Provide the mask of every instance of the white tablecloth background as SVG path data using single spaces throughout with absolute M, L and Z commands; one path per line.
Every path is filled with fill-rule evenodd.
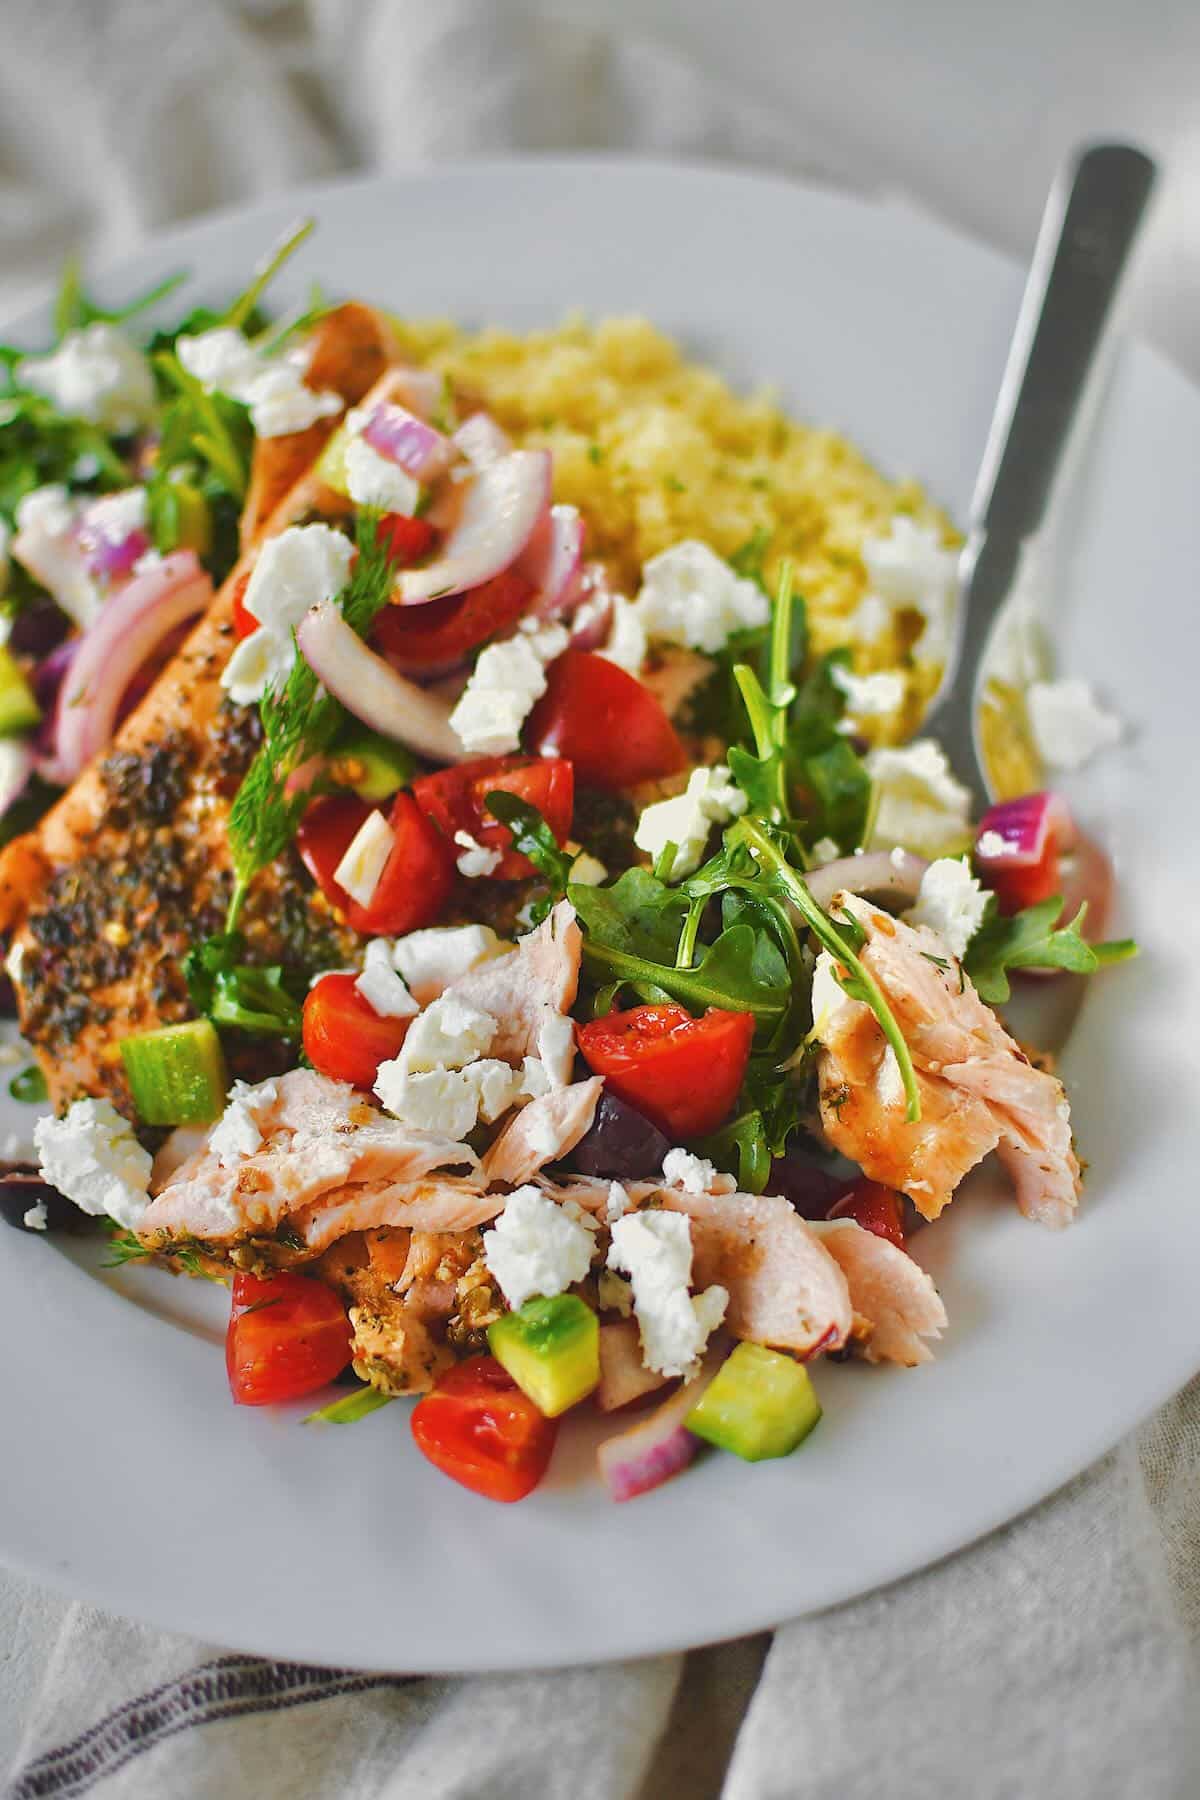
M 107 1799 L 440 1797 L 797 1796 L 861 1800 L 936 1794 L 1076 1800 L 1182 1800 L 1200 1793 L 1200 1380 L 1118 1451 L 1033 1514 L 938 1568 L 835 1612 L 733 1646 L 595 1670 L 472 1679 L 366 1678 L 260 1662 L 100 1615 L 0 1571 L 0 1770 L 10 1764 L 13 1797 L 101 1791 Z M 1173 0 L 1052 7 L 1016 0 L 991 40 L 991 11 L 922 0 L 898 10 L 859 0 L 833 11 L 764 0 L 720 8 L 711 0 L 561 0 L 557 22 L 493 0 L 4 0 L 0 64 L 0 304 L 11 308 L 74 248 L 96 257 L 118 252 L 166 221 L 353 165 L 399 167 L 472 150 L 605 146 L 734 157 L 870 187 L 905 175 L 920 195 L 1019 248 L 1031 241 L 1047 172 L 1074 136 L 1115 124 L 1165 142 L 1177 165 L 1147 250 L 1135 316 L 1177 359 L 1200 370 L 1200 260 L 1194 210 L 1200 9 Z M 986 121 L 1022 115 L 1050 82 L 1051 99 L 1008 145 L 1012 195 L 987 172 Z M 976 89 L 950 91 L 956 54 Z M 912 117 L 914 95 L 939 107 L 937 118 Z M 691 58 L 665 47 L 674 26 Z M 967 180 L 974 155 L 981 203 Z

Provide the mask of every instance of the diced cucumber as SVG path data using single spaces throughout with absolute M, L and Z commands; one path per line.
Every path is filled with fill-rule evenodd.
M 364 799 L 373 802 L 387 799 L 411 779 L 416 767 L 415 760 L 403 746 L 364 726 L 346 731 L 334 746 L 331 756 L 330 774 L 337 784 L 351 789 Z
M 146 1124 L 168 1126 L 207 1123 L 219 1117 L 224 1108 L 228 1084 L 219 1037 L 211 1021 L 204 1019 L 135 1034 L 120 1041 L 120 1052 L 139 1117 Z
M 599 1329 L 597 1315 L 577 1296 L 566 1294 L 553 1298 L 535 1298 L 494 1322 L 488 1329 L 489 1347 L 495 1357 L 546 1417 L 556 1417 L 590 1393 L 599 1383 Z
M 345 458 L 350 435 L 344 423 L 335 430 L 324 447 L 314 466 L 314 473 L 319 481 L 340 495 L 348 498 L 348 491 Z
M 13 736 L 27 731 L 39 722 L 41 713 L 31 688 L 15 659 L 5 646 L 0 645 L 0 737 Z
M 684 1421 L 687 1430 L 717 1446 L 750 1461 L 786 1456 L 805 1439 L 821 1418 L 821 1408 L 807 1370 L 790 1356 L 744 1341 L 737 1345 Z

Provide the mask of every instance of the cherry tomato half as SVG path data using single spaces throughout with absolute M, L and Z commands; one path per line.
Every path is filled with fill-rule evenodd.
M 538 754 L 564 756 L 574 764 L 578 780 L 607 789 L 620 789 L 675 773 L 687 766 L 685 751 L 661 703 L 635 677 L 604 657 L 588 651 L 567 649 L 547 670 L 547 689 L 530 713 L 525 740 Z
M 314 1279 L 288 1272 L 261 1278 L 238 1272 L 233 1281 L 231 1314 L 226 1339 L 227 1372 L 234 1401 L 242 1405 L 262 1405 L 290 1400 L 314 1392 L 330 1383 L 350 1361 L 352 1332 L 342 1301 L 332 1289 Z
M 324 975 L 308 992 L 303 1009 L 302 1040 L 305 1053 L 320 1074 L 367 1089 L 372 1088 L 380 1064 L 398 1055 L 411 1020 L 380 1016 L 358 990 L 353 974 L 337 972 Z
M 543 1479 L 557 1436 L 557 1421 L 545 1418 L 494 1358 L 480 1354 L 450 1369 L 414 1409 L 410 1423 L 417 1446 L 437 1468 L 475 1493 L 506 1503 L 523 1499 Z
M 451 843 L 457 831 L 467 832 L 480 843 L 503 854 L 493 876 L 503 880 L 524 880 L 534 872 L 528 858 L 512 849 L 511 831 L 497 821 L 487 808 L 487 794 L 495 790 L 512 793 L 536 808 L 544 817 L 560 846 L 569 838 L 574 806 L 574 771 L 570 761 L 513 756 L 475 759 L 417 779 L 411 785 L 416 804 L 436 823 Z
M 604 1075 L 608 1092 L 635 1108 L 676 1142 L 717 1131 L 730 1112 L 742 1086 L 755 1029 L 753 1014 L 711 1009 L 700 1019 L 693 1019 L 682 1006 L 666 1003 L 614 1012 L 577 1029 L 578 1047 L 593 1073 Z
M 838 1200 L 827 1215 L 831 1218 L 845 1218 L 853 1220 L 865 1229 L 888 1240 L 901 1249 L 906 1248 L 903 1220 L 904 1216 L 902 1196 L 894 1190 L 876 1182 L 863 1178 Z
M 376 532 L 377 543 L 386 549 L 389 561 L 399 567 L 406 567 L 416 563 L 432 548 L 437 536 L 435 529 L 427 520 L 391 513 L 381 518 Z
M 373 633 L 376 646 L 400 670 L 411 673 L 428 673 L 454 663 L 490 638 L 514 626 L 524 612 L 534 591 L 532 582 L 510 570 L 473 589 L 420 604 L 387 606 L 377 618 Z
M 453 886 L 455 871 L 453 848 L 405 791 L 393 799 L 388 818 L 395 842 L 368 906 L 355 902 L 334 879 L 335 870 L 372 808 L 355 794 L 334 794 L 317 799 L 306 811 L 297 835 L 297 844 L 303 861 L 327 899 L 341 910 L 352 928 L 368 936 L 397 936 L 436 923 Z

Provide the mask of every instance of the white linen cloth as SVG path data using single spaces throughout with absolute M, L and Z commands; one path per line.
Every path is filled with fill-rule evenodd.
M 458 1679 L 362 1675 L 265 1662 L 111 1618 L 0 1572 L 0 1759 L 13 1800 L 100 1792 L 106 1800 L 446 1798 L 607 1800 L 624 1796 L 844 1800 L 970 1794 L 973 1799 L 1183 1800 L 1200 1792 L 1200 1380 L 1130 1441 L 1034 1513 L 942 1565 L 866 1599 L 739 1644 L 624 1665 L 545 1674 Z M 886 170 L 699 77 L 658 48 L 542 19 L 497 0 L 229 0 L 4 0 L 0 77 L 0 305 L 11 307 L 75 248 L 89 258 L 118 252 L 168 220 L 353 165 L 393 167 L 476 150 L 611 146 L 742 158 L 839 180 L 886 179 Z

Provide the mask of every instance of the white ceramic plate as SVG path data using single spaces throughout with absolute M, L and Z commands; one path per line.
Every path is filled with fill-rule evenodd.
M 1141 961 L 1095 981 L 1063 1057 L 1090 1182 L 1078 1226 L 1056 1237 L 1021 1219 L 999 1182 L 978 1181 L 916 1245 L 944 1292 L 952 1327 L 934 1366 L 913 1372 L 821 1367 L 825 1423 L 796 1457 L 752 1468 L 718 1454 L 635 1504 L 612 1506 L 592 1476 L 588 1432 L 564 1432 L 550 1481 L 527 1503 L 507 1509 L 478 1500 L 437 1474 L 410 1446 L 404 1402 L 348 1429 L 300 1429 L 301 1413 L 231 1407 L 222 1365 L 223 1292 L 143 1270 L 101 1275 L 93 1258 L 7 1230 L 0 1259 L 0 1391 L 4 1436 L 0 1554 L 33 1575 L 123 1612 L 240 1648 L 368 1668 L 437 1670 L 549 1665 L 652 1652 L 743 1632 L 848 1598 L 937 1559 L 1020 1512 L 1094 1459 L 1200 1367 L 1200 1210 L 1194 1201 L 1200 1017 L 1195 940 L 1200 835 L 1186 801 L 1197 756 L 1195 572 L 1200 565 L 1200 397 L 1150 352 L 1132 347 L 1121 358 L 1094 445 L 1057 594 L 1062 662 L 1114 697 L 1132 729 L 1127 748 L 1100 761 L 1080 794 L 1120 857 L 1123 918 L 1147 946 Z M 402 310 L 532 327 L 574 308 L 645 313 L 740 383 L 773 382 L 796 412 L 845 430 L 890 472 L 914 472 L 960 517 L 968 497 L 1022 282 L 1008 262 L 912 213 L 762 178 L 651 163 L 567 161 L 482 164 L 315 191 L 174 232 L 101 285 L 115 299 L 180 266 L 195 270 L 195 297 L 227 298 L 285 223 L 310 210 L 321 225 L 272 300 L 298 300 L 311 277 Z M 19 322 L 34 342 L 44 316 Z

